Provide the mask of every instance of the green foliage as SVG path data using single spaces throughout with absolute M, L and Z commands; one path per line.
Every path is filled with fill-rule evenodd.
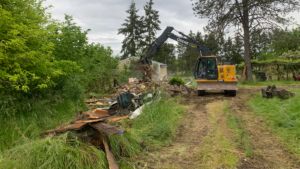
M 65 22 L 59 27 L 55 30 L 56 37 L 50 41 L 55 45 L 55 49 L 52 53 L 54 57 L 58 60 L 66 60 L 77 61 L 84 57 L 86 57 L 85 49 L 88 43 L 87 39 L 87 35 L 90 30 L 90 29 L 87 30 L 82 32 L 81 27 L 75 25 L 77 24 L 73 22 L 73 17 L 65 14 Z M 80 62 L 77 63 L 80 64 Z
M 234 140 L 239 143 L 238 144 L 238 145 L 243 148 L 244 151 L 248 157 L 252 157 L 253 153 L 252 147 L 249 135 L 248 134 L 242 125 L 243 121 L 242 119 L 238 117 L 233 115 L 230 113 L 229 104 L 228 102 L 224 102 L 224 111 L 226 112 L 227 120 L 227 125 L 237 134 L 237 138 Z
M 181 78 L 177 77 L 174 77 L 170 79 L 169 83 L 173 85 L 174 84 L 180 84 L 184 85 L 185 84 L 183 80 Z
M 286 29 L 285 30 L 279 29 L 278 29 L 273 32 L 272 43 L 270 46 L 270 51 L 277 55 L 277 56 L 281 55 L 285 52 L 291 51 L 295 51 L 299 49 L 300 44 L 299 40 L 300 38 L 300 27 L 298 24 L 298 27 L 290 30 Z
M 300 63 L 300 59 L 296 60 L 289 60 L 281 58 L 277 58 L 279 59 L 274 59 L 264 60 L 260 61 L 262 60 L 251 60 L 251 63 L 267 63 L 273 65 L 271 64 L 281 63 L 285 63 L 286 65 L 290 63 Z M 288 54 L 290 53 L 285 54 L 289 57 L 292 56 L 290 57 L 296 56 L 297 59 L 298 57 L 298 53 L 300 52 L 295 51 L 297 52 L 295 52 Z M 246 64 L 243 62 L 237 66 L 242 67 Z
M 111 48 L 109 47 L 105 48 L 103 45 L 97 44 L 92 44 L 94 43 L 91 44 L 86 46 L 85 53 L 85 57 L 79 60 L 78 63 L 84 70 L 84 71 L 80 76 L 84 85 L 86 90 L 91 91 L 104 93 L 109 92 L 111 91 L 113 82 L 113 79 L 118 77 L 117 72 L 119 62 L 119 58 L 113 57 L 113 52 Z
M 122 24 L 123 28 L 118 29 L 118 34 L 122 34 L 126 36 L 125 37 L 122 43 L 122 49 L 120 53 L 124 53 L 123 54 L 121 59 L 125 59 L 130 56 L 128 55 L 135 56 L 136 56 L 136 52 L 140 49 L 146 44 L 144 40 L 143 39 L 142 34 L 145 33 L 144 25 L 143 20 L 144 18 L 137 15 L 138 10 L 136 9 L 135 5 L 136 4 L 132 1 L 130 6 L 128 10 L 125 12 L 129 14 L 129 15 L 125 21 L 126 22 Z
M 113 151 L 118 158 L 119 156 L 118 162 L 119 161 L 123 167 L 128 161 L 132 161 L 131 158 L 136 156 L 140 153 L 138 152 L 155 150 L 161 146 L 169 145 L 174 137 L 178 125 L 183 114 L 183 108 L 181 107 L 174 106 L 179 99 L 169 99 L 169 100 L 161 98 L 152 102 L 151 104 L 145 105 L 144 109 L 142 114 L 136 118 L 133 122 L 130 120 L 124 120 L 121 127 L 126 129 L 126 127 L 129 132 L 123 135 L 113 136 L 109 136 L 110 145 L 113 149 Z M 128 157 L 125 161 L 124 157 Z
M 29 141 L 22 145 L 14 147 L 14 148 L 4 152 L 0 157 L 0 164 L 1 168 L 12 169 L 25 169 L 40 168 L 44 169 L 53 168 L 80 168 L 84 169 L 99 168 L 108 168 L 108 164 L 105 153 L 101 150 L 83 143 L 77 140 L 69 140 L 66 133 L 56 138 L 46 137 L 48 138 Z
M 266 125 L 277 135 L 281 137 L 282 142 L 287 148 L 291 150 L 300 158 L 300 127 L 299 129 L 300 123 L 300 119 L 298 118 L 300 115 L 299 108 L 300 110 L 300 105 L 298 104 L 300 100 L 299 89 L 294 89 L 290 91 L 298 93 L 292 98 L 283 100 L 278 98 L 267 99 L 262 97 L 261 93 L 256 94 L 254 98 L 249 101 L 249 107 L 258 115 L 263 116 L 266 121 L 267 121 Z
M 0 12 L 1 16 L 0 23 L 1 27 L 0 34 L 1 39 L 0 44 L 0 88 L 8 88 L 16 90 L 21 90 L 27 92 L 30 90 L 40 88 L 45 88 L 53 85 L 52 79 L 55 78 L 66 75 L 71 75 L 80 70 L 76 63 L 71 61 L 57 61 L 51 54 L 54 49 L 54 44 L 49 39 L 57 37 L 53 32 L 57 26 L 51 19 L 50 15 L 45 12 L 48 7 L 42 7 L 42 1 L 30 0 L 26 1 L 18 0 L 13 3 L 10 2 L 0 3 Z
M 298 49 L 299 50 L 294 51 L 290 50 L 289 51 L 284 53 L 280 56 L 277 58 L 291 61 L 295 61 L 293 62 L 294 64 L 296 60 L 297 61 L 300 61 L 300 45 Z
M 70 60 L 75 62 L 84 70 L 80 73 L 78 73 L 71 78 L 76 78 L 76 76 L 79 76 L 80 82 L 86 91 L 101 92 L 108 92 L 112 88 L 112 84 L 113 78 L 117 77 L 116 71 L 118 64 L 119 59 L 112 56 L 113 52 L 110 47 L 105 48 L 102 44 L 88 44 L 87 35 L 90 30 L 82 31 L 81 28 L 74 23 L 72 16 L 65 15 L 65 21 L 62 26 L 57 28 L 56 33 L 58 38 L 50 40 L 55 44 L 55 49 L 53 52 L 54 57 L 60 60 Z M 65 84 L 61 83 L 60 85 L 62 86 Z
M 70 84 L 61 89 L 53 90 L 48 89 L 37 92 L 34 94 L 27 94 L 15 92 L 7 92 L 1 91 L 0 96 L 0 131 L 1 135 L 0 140 L 0 152 L 4 150 L 9 149 L 24 142 L 24 137 L 28 138 L 29 140 L 37 138 L 40 132 L 53 128 L 66 122 L 75 117 L 75 110 L 85 110 L 86 108 L 83 98 L 80 97 L 81 93 L 74 93 L 74 91 L 78 91 L 77 87 L 71 80 L 67 80 Z

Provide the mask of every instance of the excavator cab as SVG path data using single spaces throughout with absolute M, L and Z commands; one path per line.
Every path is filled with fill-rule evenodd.
M 216 57 L 199 57 L 196 62 L 195 69 L 195 79 L 209 79 L 213 80 L 214 79 L 218 79 L 218 73 L 217 62 Z

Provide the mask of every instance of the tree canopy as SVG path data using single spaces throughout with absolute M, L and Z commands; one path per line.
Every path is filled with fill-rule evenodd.
M 201 0 L 194 0 L 193 7 L 194 12 L 195 10 L 195 15 L 201 18 L 208 18 L 209 20 L 208 29 L 213 29 L 219 32 L 227 32 L 230 28 L 234 28 L 236 32 L 239 36 L 243 38 L 244 42 L 244 56 L 245 64 L 247 67 L 247 79 L 252 81 L 251 69 L 250 56 L 250 39 L 255 29 L 253 28 L 258 28 L 262 30 L 266 30 L 280 27 L 280 25 L 285 24 L 291 23 L 292 19 L 285 17 L 291 12 L 299 10 L 300 6 L 298 0 L 259 0 L 255 1 L 251 0 L 217 0 L 213 1 Z
M 16 0 L 12 3 L 8 1 L 1 1 L 0 6 L 0 55 L 0 88 L 9 88 L 26 91 L 37 88 L 44 88 L 51 84 L 53 78 L 62 75 L 67 75 L 80 70 L 79 66 L 74 62 L 65 60 L 66 61 L 57 61 L 51 54 L 54 49 L 54 44 L 49 40 L 56 37 L 55 31 L 56 25 L 51 19 L 50 15 L 46 13 L 47 7 L 42 7 L 42 1 L 30 0 L 25 1 L 21 0 Z

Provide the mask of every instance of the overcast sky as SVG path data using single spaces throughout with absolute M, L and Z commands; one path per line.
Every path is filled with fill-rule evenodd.
M 124 36 L 120 34 L 118 36 L 118 30 L 125 21 L 124 21 L 128 15 L 125 11 L 129 9 L 131 0 L 49 0 L 43 3 L 45 5 L 53 5 L 54 7 L 47 12 L 52 13 L 52 18 L 64 21 L 64 14 L 72 15 L 75 23 L 84 30 L 91 29 L 88 35 L 89 42 L 101 43 L 105 46 L 109 46 L 114 50 L 114 55 L 119 54 Z M 200 31 L 203 32 L 203 27 L 205 27 L 207 23 L 207 19 L 200 19 L 194 16 L 192 8 L 192 2 L 189 0 L 153 0 L 154 4 L 152 9 L 158 10 L 160 16 L 159 18 L 161 22 L 160 27 L 163 30 L 156 32 L 158 37 L 167 26 L 172 26 L 177 30 L 188 34 L 191 29 L 194 32 Z M 135 0 L 136 8 L 139 9 L 138 15 L 143 16 L 145 15 L 143 7 L 148 0 Z M 295 17 L 297 22 L 300 23 L 300 13 L 293 13 L 292 16 Z M 175 41 L 168 40 L 169 44 Z

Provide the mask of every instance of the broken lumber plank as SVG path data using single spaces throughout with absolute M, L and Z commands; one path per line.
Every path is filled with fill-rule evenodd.
M 86 124 L 87 126 L 87 123 L 81 123 L 79 124 L 69 124 L 61 126 L 56 127 L 55 129 L 43 131 L 41 134 L 55 133 L 62 133 L 72 130 L 78 130 L 82 129 Z
M 95 109 L 94 108 L 93 113 L 97 114 L 108 115 L 108 111 L 99 109 Z
M 100 132 L 102 132 L 109 135 L 117 135 L 122 134 L 127 132 L 127 131 L 110 125 L 105 123 L 99 122 L 100 123 L 90 124 L 93 128 L 94 128 L 98 130 Z
M 109 146 L 106 140 L 104 139 L 103 138 L 103 142 L 105 149 L 107 158 L 109 165 L 109 169 L 119 169 L 118 165 L 114 156 L 111 150 L 109 150 Z
M 79 120 L 74 122 L 74 124 L 87 123 L 100 122 L 106 120 L 102 118 L 102 119 L 88 120 Z
M 98 114 L 92 113 L 82 113 L 82 115 L 87 116 L 87 117 L 96 119 L 105 117 L 109 117 L 109 115 Z
M 129 116 L 124 116 L 122 117 L 113 118 L 109 119 L 106 119 L 105 122 L 109 122 L 116 121 L 129 118 Z

